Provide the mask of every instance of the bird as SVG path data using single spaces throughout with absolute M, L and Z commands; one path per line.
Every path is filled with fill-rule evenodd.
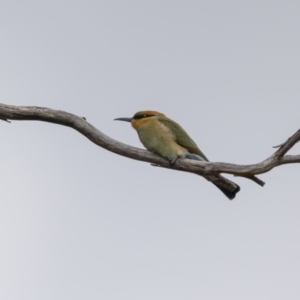
M 193 140 L 183 128 L 177 123 L 169 118 L 164 114 L 157 111 L 147 110 L 135 113 L 133 117 L 129 118 L 121 117 L 113 120 L 130 122 L 133 128 L 136 130 L 140 140 L 146 149 L 166 159 L 173 165 L 178 158 L 182 158 L 195 160 L 209 162 L 208 158 L 204 154 Z M 224 177 L 218 174 L 213 176 L 213 180 L 209 179 L 215 186 L 223 192 L 228 199 L 233 200 L 238 192 L 240 191 L 240 187 L 232 181 L 226 180 L 231 183 L 228 185 L 224 184 Z

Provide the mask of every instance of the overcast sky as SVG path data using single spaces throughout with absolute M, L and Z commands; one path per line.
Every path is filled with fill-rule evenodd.
M 241 186 L 241 190 L 234 201 L 230 201 L 214 186 L 199 176 L 152 167 L 148 164 L 119 156 L 98 147 L 72 129 L 47 123 L 14 121 L 10 124 L 0 122 L 1 144 L 0 275 L 0 298 L 5 300 L 102 299 L 108 300 L 131 299 L 151 300 L 214 299 L 246 300 L 251 299 L 300 299 L 300 165 L 281 166 L 259 177 L 267 183 L 263 188 L 246 179 L 229 177 Z M 131 1 L 10 1 L 0 0 L 0 102 L 13 105 L 32 105 L 64 110 L 86 118 L 92 124 L 111 137 L 133 146 L 142 147 L 135 132 L 128 123 L 112 121 L 118 117 L 130 117 L 139 110 L 149 109 L 161 111 L 182 125 L 210 160 L 240 164 L 258 163 L 273 153 L 272 146 L 282 143 L 299 128 L 300 96 L 300 1 Z M 296 145 L 290 153 L 300 155 L 300 145 Z

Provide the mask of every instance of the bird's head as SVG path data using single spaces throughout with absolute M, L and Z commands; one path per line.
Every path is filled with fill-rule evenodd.
M 150 121 L 151 119 L 159 117 L 165 117 L 165 115 L 161 113 L 156 111 L 147 110 L 145 111 L 140 111 L 134 114 L 134 116 L 130 118 L 117 118 L 113 120 L 118 120 L 123 121 L 130 122 L 133 128 L 137 129 L 144 124 Z

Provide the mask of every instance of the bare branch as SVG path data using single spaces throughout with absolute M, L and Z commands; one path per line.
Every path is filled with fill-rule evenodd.
M 300 137 L 300 128 L 294 135 L 287 139 L 287 141 L 278 146 L 272 147 L 275 148 L 280 148 L 273 154 L 278 157 L 283 157 L 298 141 L 299 143 Z
M 243 177 L 253 181 L 254 182 L 263 187 L 265 184 L 266 183 L 257 177 L 253 175 L 248 175 L 250 176 L 244 175 L 240 175 L 238 176 Z M 238 175 L 233 175 L 236 176 Z
M 126 157 L 150 163 L 153 165 L 175 170 L 193 173 L 202 176 L 208 180 L 213 182 L 221 179 L 217 176 L 221 173 L 225 173 L 246 178 L 262 186 L 265 183 L 255 176 L 256 175 L 268 172 L 274 168 L 284 164 L 300 163 L 300 155 L 285 155 L 300 139 L 300 129 L 281 145 L 277 146 L 279 149 L 267 159 L 259 163 L 250 165 L 240 165 L 217 162 L 205 162 L 186 159 L 179 159 L 171 166 L 167 160 L 148 151 L 127 145 L 108 137 L 96 128 L 86 121 L 85 117 L 80 117 L 63 111 L 40 107 L 20 106 L 16 106 L 0 104 L 0 119 L 9 122 L 9 120 L 31 120 L 48 122 L 70 127 L 76 130 L 82 134 L 95 144 L 107 150 Z M 224 184 L 230 185 L 230 181 L 223 177 Z

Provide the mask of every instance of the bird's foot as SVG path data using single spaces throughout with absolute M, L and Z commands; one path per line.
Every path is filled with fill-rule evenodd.
M 178 158 L 178 156 L 176 156 L 171 160 L 169 162 L 172 167 L 173 166 Z

